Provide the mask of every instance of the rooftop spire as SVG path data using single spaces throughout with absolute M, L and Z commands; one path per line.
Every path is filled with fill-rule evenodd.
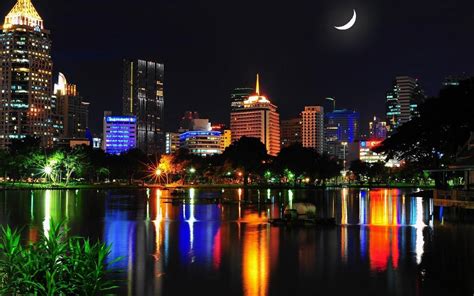
M 257 96 L 260 96 L 260 86 L 259 79 L 259 75 L 257 72 L 256 79 L 256 92 Z
M 34 28 L 38 27 L 43 29 L 43 21 L 42 19 L 31 2 L 31 0 L 17 0 L 17 3 L 15 5 L 5 18 L 4 24 L 4 28 L 8 28 L 14 25 L 24 25 L 29 26 Z

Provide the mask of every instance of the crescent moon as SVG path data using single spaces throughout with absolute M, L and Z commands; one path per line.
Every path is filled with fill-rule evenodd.
M 357 17 L 355 9 L 353 9 L 353 15 L 350 21 L 346 24 L 342 26 L 335 26 L 334 28 L 338 30 L 347 30 L 354 26 Z

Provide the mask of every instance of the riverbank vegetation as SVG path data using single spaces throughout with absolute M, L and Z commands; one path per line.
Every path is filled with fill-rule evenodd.
M 115 271 L 107 268 L 112 264 L 121 259 L 120 257 L 113 261 L 108 261 L 107 257 L 110 253 L 110 247 L 100 242 L 93 243 L 86 239 L 78 237 L 67 237 L 68 230 L 63 223 L 53 223 L 49 224 L 49 230 L 36 242 L 23 246 L 21 242 L 20 232 L 9 227 L 2 227 L 0 237 L 0 295 L 100 295 L 111 294 L 118 287 L 110 277 Z
M 90 188 L 133 187 L 151 185 L 176 186 L 209 186 L 213 185 L 226 186 L 306 187 L 317 186 L 337 186 L 342 184 L 350 186 L 363 186 L 430 185 L 430 180 L 427 175 L 414 171 L 386 168 L 382 163 L 370 164 L 355 161 L 350 164 L 350 170 L 343 175 L 342 161 L 325 154 L 320 155 L 315 150 L 297 145 L 286 147 L 275 157 L 267 155 L 265 146 L 256 139 L 250 138 L 243 138 L 227 148 L 223 154 L 206 157 L 191 155 L 185 150 L 180 150 L 173 154 L 157 156 L 146 156 L 138 150 L 133 150 L 121 155 L 107 155 L 103 151 L 83 146 L 79 146 L 72 149 L 60 149 L 48 150 L 40 149 L 34 138 L 15 143 L 14 148 L 0 153 L 0 166 L 4 188 Z

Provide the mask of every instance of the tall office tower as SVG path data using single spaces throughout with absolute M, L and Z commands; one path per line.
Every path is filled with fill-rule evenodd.
M 141 60 L 124 60 L 123 67 L 124 71 L 123 76 L 123 115 L 136 116 L 137 124 L 137 147 L 147 154 L 160 153 L 165 153 L 164 124 L 164 64 Z
M 303 147 L 311 148 L 315 149 L 318 153 L 322 154 L 324 150 L 324 108 L 321 106 L 305 106 L 305 110 L 301 112 L 302 122 L 302 143 Z
M 325 134 L 326 140 L 331 139 L 341 142 L 345 142 L 352 143 L 359 139 L 359 120 L 360 116 L 358 112 L 350 110 L 344 109 L 339 109 L 325 114 Z
M 400 76 L 396 77 L 391 90 L 386 93 L 386 113 L 387 121 L 391 127 L 392 130 L 409 121 L 413 118 L 418 116 L 419 112 L 418 108 L 420 104 L 424 102 L 425 98 L 424 92 L 420 87 L 417 79 L 406 76 Z
M 385 121 L 381 121 L 380 119 L 375 116 L 374 116 L 372 121 L 369 122 L 369 136 L 371 139 L 375 139 L 384 140 L 387 136 L 387 125 Z
M 345 160 L 345 164 L 349 161 L 356 159 L 358 152 L 358 145 L 354 143 L 359 139 L 359 120 L 360 116 L 358 112 L 346 109 L 336 110 L 325 114 L 325 150 L 328 154 L 336 157 Z
M 53 106 L 52 111 L 53 125 L 57 118 L 61 119 L 63 123 L 63 131 L 59 136 L 63 138 L 85 138 L 86 130 L 88 127 L 88 112 L 90 103 L 84 100 L 84 98 L 79 95 L 76 84 L 68 84 L 65 75 L 59 72 L 58 83 L 54 84 Z M 59 132 L 55 131 L 55 135 Z
M 302 142 L 302 120 L 299 116 L 298 118 L 294 118 L 285 120 L 281 120 L 280 128 L 281 132 L 281 146 L 283 147 L 287 147 L 293 144 Z
M 193 126 L 193 120 L 195 119 L 199 119 L 199 113 L 196 111 L 185 111 L 185 112 L 180 122 L 178 131 L 181 132 L 187 131 L 193 129 L 192 124 Z
M 52 68 L 50 32 L 44 28 L 42 19 L 32 4 L 30 0 L 19 0 L 5 18 L 0 34 L 0 58 L 1 62 L 0 69 L 1 88 L 0 101 L 0 148 L 6 148 L 13 139 L 20 139 L 29 136 L 39 137 L 44 148 L 52 145 L 51 103 L 52 87 Z
M 232 110 L 231 115 L 230 126 L 232 141 L 238 141 L 242 136 L 258 138 L 266 147 L 267 153 L 274 156 L 278 154 L 280 150 L 280 128 L 279 115 L 277 111 L 277 106 L 271 103 L 265 96 L 261 95 L 260 90 L 259 77 L 257 73 L 256 92 L 243 101 L 243 106 Z
M 248 99 L 248 97 L 254 94 L 254 89 L 250 88 L 235 88 L 231 93 L 231 109 L 234 110 L 245 107 L 244 106 L 244 101 Z

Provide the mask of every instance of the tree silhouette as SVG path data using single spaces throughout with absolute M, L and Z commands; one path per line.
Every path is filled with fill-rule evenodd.
M 256 138 L 246 137 L 242 137 L 237 141 L 233 143 L 224 151 L 223 156 L 224 159 L 230 161 L 233 167 L 241 170 L 244 178 L 244 185 L 246 186 L 248 183 L 248 179 L 250 174 L 256 172 L 261 168 L 263 163 L 268 157 L 265 146 L 260 140 Z

